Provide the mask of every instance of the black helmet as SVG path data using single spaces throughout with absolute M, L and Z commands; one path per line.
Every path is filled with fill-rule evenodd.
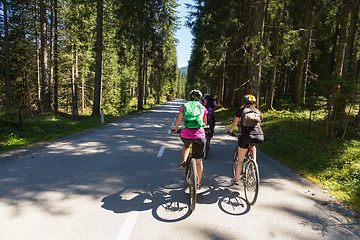
M 190 99 L 195 99 L 193 100 L 198 99 L 202 99 L 203 96 L 200 90 L 192 90 L 189 95 L 190 95 Z
M 248 94 L 244 96 L 243 101 L 245 104 L 252 104 L 256 103 L 256 99 L 255 96 L 251 95 L 252 94 Z

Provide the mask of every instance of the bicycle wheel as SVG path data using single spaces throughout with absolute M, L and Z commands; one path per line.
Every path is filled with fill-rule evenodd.
M 234 179 L 236 175 L 236 167 L 238 159 L 238 147 L 236 147 L 234 151 L 232 166 L 232 175 Z
M 244 174 L 244 189 L 246 201 L 249 205 L 253 205 L 256 202 L 258 194 L 259 188 L 259 181 L 260 181 L 259 177 L 258 166 L 256 162 L 252 159 L 249 159 L 246 164 Z
M 187 182 L 188 182 L 190 197 L 190 207 L 191 211 L 194 211 L 196 204 L 197 192 L 196 194 L 197 188 L 198 178 L 196 168 L 196 160 L 193 158 L 191 158 L 189 167 L 188 172 Z

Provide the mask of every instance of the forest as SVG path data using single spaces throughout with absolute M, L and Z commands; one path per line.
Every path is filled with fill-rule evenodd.
M 321 109 L 325 115 L 327 138 L 342 137 L 349 123 L 359 124 L 360 110 L 359 105 L 360 101 L 359 80 L 360 63 L 359 52 L 360 40 L 358 23 L 359 17 L 359 1 L 325 0 L 316 1 L 310 0 L 274 0 L 238 1 L 196 0 L 194 6 L 189 6 L 193 11 L 187 22 L 195 38 L 187 76 L 189 88 L 201 88 L 207 92 L 211 92 L 218 97 L 223 106 L 237 107 L 241 105 L 242 97 L 245 93 L 251 93 L 259 99 L 259 105 L 264 105 L 266 109 L 273 109 L 282 106 L 285 100 L 289 109 L 307 109 L 311 112 Z
M 358 22 L 359 1 L 323 0 L 319 1 L 277 0 L 239 1 L 195 0 L 193 5 L 188 5 L 189 13 L 187 24 L 194 37 L 187 77 L 177 70 L 175 31 L 178 26 L 176 11 L 178 3 L 174 0 L 156 0 L 152 1 L 138 0 L 107 1 L 99 0 L 2 0 L 0 38 L 0 111 L 36 110 L 46 112 L 65 112 L 74 115 L 87 112 L 98 116 L 101 108 L 110 113 L 118 114 L 127 110 L 132 99 L 137 98 L 137 110 L 142 110 L 148 98 L 154 98 L 158 104 L 161 98 L 171 99 L 176 97 L 183 98 L 190 89 L 197 88 L 217 96 L 222 106 L 237 107 L 241 105 L 241 97 L 246 93 L 253 93 L 267 109 L 272 109 L 286 100 L 291 109 L 306 108 L 312 111 L 322 109 L 326 115 L 328 137 L 337 137 L 355 115 L 360 116 L 359 79 L 359 48 L 360 42 Z
M 174 33 L 177 27 L 177 18 L 175 10 L 177 5 L 176 0 L 158 0 L 154 1 L 136 0 L 108 0 L 2 0 L 0 16 L 0 112 L 19 111 L 62 112 L 76 115 L 88 112 L 95 116 L 99 114 L 101 109 L 108 113 L 115 114 L 126 113 L 130 102 L 134 97 L 137 101 L 137 109 L 142 110 L 148 99 L 153 97 L 157 103 L 162 97 L 173 98 L 177 94 L 177 69 Z

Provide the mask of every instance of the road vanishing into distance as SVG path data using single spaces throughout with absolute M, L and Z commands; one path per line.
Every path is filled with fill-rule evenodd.
M 150 111 L 125 117 L 118 121 L 55 141 L 15 153 L 1 155 L 0 164 L 0 240 L 35 239 L 83 240 L 169 239 L 173 240 L 180 239 L 305 239 L 360 239 L 360 228 L 359 219 L 350 211 L 338 204 L 318 187 L 298 176 L 275 160 L 259 151 L 258 158 L 261 182 L 258 200 L 254 206 L 248 206 L 245 201 L 242 186 L 231 186 L 230 182 L 233 151 L 238 139 L 226 135 L 227 127 L 217 122 L 209 156 L 204 162 L 203 189 L 199 192 L 195 212 L 189 210 L 189 197 L 184 179 L 184 172 L 178 169 L 182 152 L 182 143 L 178 134 L 169 134 L 169 130 L 173 127 L 179 108 L 185 101 L 175 100 Z

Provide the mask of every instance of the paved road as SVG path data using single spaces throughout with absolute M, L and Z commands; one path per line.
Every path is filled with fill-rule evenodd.
M 180 159 L 182 142 L 177 135 L 167 133 L 173 124 L 182 101 L 176 100 L 151 111 L 124 118 L 118 122 L 84 132 L 58 141 L 9 156 L 1 156 L 0 165 L 0 239 L 5 240 L 28 239 L 77 239 L 107 239 L 111 240 L 128 239 L 305 239 L 360 239 L 359 225 L 348 211 L 337 204 L 317 187 L 294 174 L 288 169 L 264 154 L 260 153 L 258 158 L 261 181 L 259 197 L 257 203 L 251 207 L 245 203 L 242 187 L 229 185 L 233 149 L 237 140 L 226 135 L 227 128 L 218 123 L 216 129 L 216 133 L 205 167 L 203 182 L 205 186 L 199 195 L 196 209 L 192 214 L 189 209 L 184 178 L 184 172 L 177 169 Z

